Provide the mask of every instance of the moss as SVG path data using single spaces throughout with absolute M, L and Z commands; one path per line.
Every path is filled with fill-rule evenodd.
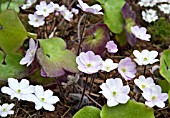
M 170 42 L 170 24 L 167 19 L 163 18 L 161 18 L 157 21 L 153 23 L 155 24 L 148 26 L 148 31 L 152 36 L 152 40 L 154 43 L 169 44 Z

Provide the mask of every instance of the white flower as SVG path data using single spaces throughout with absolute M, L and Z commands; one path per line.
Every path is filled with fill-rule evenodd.
M 145 104 L 150 107 L 152 107 L 156 106 L 160 108 L 161 108 L 165 107 L 165 103 L 164 103 L 168 98 L 168 94 L 166 93 L 161 93 L 162 90 L 160 86 L 156 85 L 154 86 L 153 86 L 150 88 L 148 88 L 144 89 L 142 94 L 143 96 L 146 100 Z
M 118 50 L 117 45 L 113 42 L 115 41 L 109 41 L 107 42 L 105 47 L 106 47 L 108 52 L 111 53 L 116 53 Z
M 65 20 L 70 21 L 71 21 L 71 20 L 73 17 L 72 11 L 71 13 L 70 11 L 66 9 L 67 10 L 64 10 L 60 11 L 61 15 L 63 16 Z
M 150 71 L 153 75 L 155 73 L 153 72 L 161 67 L 157 65 L 156 65 L 151 68 L 153 69 L 150 69 Z
M 113 60 L 109 59 L 106 59 L 106 60 L 102 62 L 102 66 L 103 65 L 101 70 L 104 71 L 109 72 L 117 68 L 118 66 L 118 64 L 117 63 L 113 63 Z
M 0 116 L 3 117 L 7 117 L 7 115 L 15 114 L 14 113 L 14 112 L 15 111 L 11 110 L 14 106 L 13 102 L 12 104 L 9 104 L 5 103 L 1 106 L 0 104 Z
M 142 75 L 138 77 L 140 78 L 139 79 L 135 79 L 134 82 L 142 91 L 147 88 L 151 88 L 154 84 L 155 85 L 154 81 L 151 77 L 145 78 L 146 77 Z
M 52 8 L 56 11 L 59 11 L 60 9 L 60 8 L 59 4 L 55 4 L 52 2 L 49 3 L 54 7 Z
M 150 23 L 157 20 L 158 18 L 157 13 L 156 15 L 156 10 L 150 9 L 148 10 L 145 11 L 147 12 L 143 11 L 142 12 L 142 16 L 143 20 L 144 20 L 149 23 Z
M 50 111 L 54 111 L 55 109 L 56 108 L 52 105 L 59 101 L 59 98 L 57 96 L 53 96 L 53 92 L 50 90 L 48 90 L 44 91 L 43 87 L 40 85 L 36 85 L 35 88 L 35 95 L 29 96 L 29 101 L 31 101 L 35 103 L 35 108 L 36 110 L 40 110 L 42 107 L 46 110 Z
M 2 93 L 5 93 L 11 96 L 11 100 L 12 99 L 15 97 L 19 99 L 17 100 L 26 100 L 26 96 L 30 94 L 34 93 L 34 86 L 30 85 L 29 86 L 29 81 L 25 79 L 22 79 L 19 83 L 17 79 L 12 78 L 8 78 L 8 83 L 9 87 L 4 86 L 4 87 L 1 88 Z
M 72 7 L 71 12 L 77 15 L 79 12 L 79 10 L 75 8 L 73 8 Z
M 142 50 L 141 54 L 138 50 L 134 50 L 133 53 L 136 58 L 134 59 L 138 65 L 145 65 L 152 64 L 159 61 L 158 59 L 154 59 L 158 56 L 158 52 L 156 51 L 154 51 Z
M 27 64 L 28 67 L 32 62 L 34 59 L 38 44 L 35 44 L 34 40 L 31 38 L 29 42 L 29 48 L 26 53 L 25 57 L 21 59 L 20 64 L 23 65 Z
M 157 4 L 157 0 L 141 0 L 141 1 L 137 3 L 141 6 L 148 7 L 152 7 L 156 5 Z
M 107 79 L 105 84 L 104 82 L 103 84 L 99 87 L 103 90 L 98 93 L 102 93 L 105 97 L 107 100 L 107 105 L 110 107 L 118 105 L 119 103 L 123 104 L 127 103 L 127 101 L 131 98 L 127 95 L 130 91 L 130 89 L 128 85 L 124 86 L 123 85 L 122 80 L 119 78 L 112 79 L 111 77 L 111 79 Z
M 138 38 L 145 41 L 150 41 L 151 35 L 150 34 L 146 34 L 147 31 L 145 27 L 143 27 L 139 28 L 138 26 L 134 26 L 132 27 L 131 28 L 132 34 L 137 38 Z
M 58 11 L 62 12 L 63 11 L 68 10 L 66 6 L 64 5 L 62 5 L 59 9 Z
M 162 4 L 157 7 L 161 10 L 159 11 L 161 11 L 165 14 L 170 14 L 170 4 Z
M 54 12 L 54 9 L 53 4 L 50 4 L 46 5 L 48 4 L 44 1 L 42 1 L 41 0 L 40 5 L 36 5 L 36 7 L 35 7 L 37 11 L 35 13 L 38 15 L 44 15 L 42 16 L 47 17 L 50 13 Z
M 101 6 L 97 4 L 96 4 L 92 6 L 90 6 L 85 3 L 81 0 L 78 0 L 79 5 L 78 3 L 77 7 L 81 8 L 84 12 L 86 12 L 94 14 L 99 14 L 103 15 L 103 12 L 98 12 L 103 9 L 101 7 Z
M 157 0 L 157 3 L 160 3 L 165 2 L 170 3 L 170 0 Z
M 36 27 L 43 26 L 45 23 L 44 19 L 46 18 L 43 16 L 39 16 L 35 13 L 33 14 L 29 14 L 28 16 L 29 20 L 28 23 L 33 26 Z
M 35 0 L 27 0 L 26 4 L 23 4 L 21 8 L 22 9 L 26 9 L 32 6 L 32 4 L 33 4 L 37 1 Z

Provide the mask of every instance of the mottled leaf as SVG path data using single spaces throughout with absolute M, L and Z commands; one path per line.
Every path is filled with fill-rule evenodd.
M 63 39 L 54 37 L 55 38 L 45 39 L 41 39 L 39 40 L 41 49 L 40 47 L 38 50 L 37 55 L 38 60 L 44 71 L 46 76 L 49 77 L 57 77 L 62 75 L 66 72 L 65 71 L 73 72 L 72 73 L 78 72 L 76 61 L 76 55 L 74 54 L 69 50 L 65 49 L 66 48 L 66 44 Z
M 128 103 L 124 104 L 120 104 L 114 107 L 109 107 L 106 105 L 104 105 L 100 114 L 101 116 L 101 118 L 154 118 L 154 111 L 153 109 L 146 106 L 142 103 L 139 103 L 132 100 L 129 100 Z
M 0 47 L 6 52 L 4 53 L 9 53 L 14 52 L 22 45 L 24 41 L 27 37 L 27 33 L 28 34 L 21 22 L 17 15 L 17 13 L 13 10 L 7 10 L 5 11 L 0 14 L 0 27 L 2 27 L 2 29 L 0 31 Z
M 86 39 L 84 41 L 82 45 L 82 50 L 86 52 L 87 51 L 91 50 L 92 51 L 96 54 L 97 54 L 101 55 L 105 50 L 105 46 L 108 41 L 110 40 L 109 31 L 106 25 L 104 24 L 98 24 L 94 26 L 95 27 L 90 28 L 85 31 L 85 35 Z

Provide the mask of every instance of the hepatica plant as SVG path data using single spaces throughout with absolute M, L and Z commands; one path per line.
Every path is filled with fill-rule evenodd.
M 0 94 L 0 117 L 45 117 L 82 118 L 164 118 L 168 117 L 170 97 L 170 50 L 167 49 L 163 51 L 164 47 L 160 47 L 152 42 L 155 38 L 153 34 L 148 33 L 147 25 L 152 26 L 152 22 L 156 21 L 162 13 L 165 18 L 169 18 L 168 13 L 169 1 L 163 0 L 162 1 L 140 0 L 138 3 L 130 1 L 120 0 L 98 0 L 94 1 L 82 0 L 72 1 L 74 0 L 62 0 L 58 1 L 48 0 L 26 0 L 22 5 L 10 0 L 7 1 L 3 0 L 0 3 Z M 17 4 L 18 13 L 14 10 L 9 9 Z

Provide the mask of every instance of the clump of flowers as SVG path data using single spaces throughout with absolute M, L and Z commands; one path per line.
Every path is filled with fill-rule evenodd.
M 135 77 L 136 71 L 136 64 L 133 62 L 132 62 L 131 58 L 127 57 L 124 59 L 120 60 L 118 67 L 118 71 L 121 75 L 126 81 L 129 80 L 133 79 Z
M 97 72 L 102 68 L 102 64 L 103 60 L 102 59 L 99 55 L 95 55 L 92 51 L 87 51 L 89 52 L 84 53 L 86 52 L 81 52 L 79 56 L 76 58 L 76 62 L 78 65 L 78 69 L 82 72 L 86 73 L 87 74 L 92 74 Z
M 134 50 L 133 53 L 136 58 L 135 57 L 134 62 L 135 60 L 138 65 L 142 65 L 155 64 L 153 63 L 160 61 L 158 59 L 154 59 L 158 56 L 158 52 L 156 51 L 154 51 L 142 50 L 141 54 L 138 50 Z
M 124 86 L 123 85 L 122 80 L 119 78 L 114 78 L 116 79 L 110 78 L 111 79 L 107 79 L 105 84 L 104 82 L 103 84 L 99 87 L 103 90 L 98 93 L 102 93 L 105 97 L 107 100 L 107 105 L 110 107 L 118 105 L 119 103 L 123 104 L 127 103 L 127 101 L 131 98 L 128 95 L 128 94 L 130 91 L 130 89 L 128 85 Z

